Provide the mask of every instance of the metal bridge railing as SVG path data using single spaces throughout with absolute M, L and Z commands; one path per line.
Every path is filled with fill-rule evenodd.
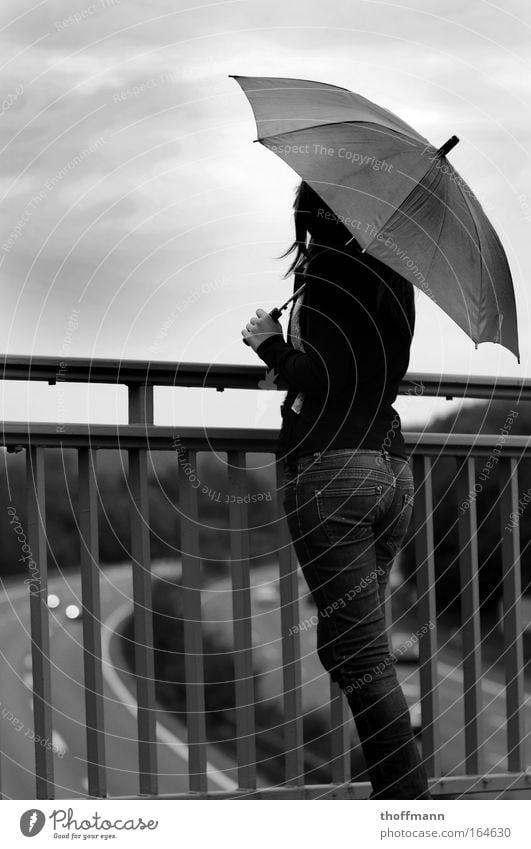
M 1 443 L 10 451 L 26 450 L 28 537 L 34 560 L 29 583 L 32 653 L 34 728 L 36 739 L 51 739 L 53 694 L 51 689 L 44 459 L 47 448 L 75 449 L 78 457 L 80 560 L 82 589 L 88 795 L 107 798 L 98 547 L 97 457 L 101 449 L 127 451 L 129 484 L 132 495 L 131 528 L 137 712 L 139 796 L 158 797 L 155 685 L 147 465 L 149 452 L 179 450 L 179 495 L 184 623 L 189 792 L 172 798 L 233 797 L 255 793 L 255 798 L 367 798 L 369 783 L 351 783 L 346 700 L 336 684 L 330 683 L 331 785 L 305 786 L 300 642 L 295 625 L 299 622 L 297 567 L 281 505 L 283 478 L 281 461 L 274 462 L 276 501 L 275 525 L 280 595 L 283 686 L 284 784 L 278 788 L 257 787 L 248 507 L 242 497 L 230 503 L 230 573 L 232 585 L 238 790 L 208 793 L 203 646 L 201 559 L 197 490 L 184 470 L 186 463 L 195 468 L 199 451 L 227 452 L 228 492 L 244 495 L 247 453 L 275 454 L 276 430 L 176 427 L 153 425 L 153 386 L 183 386 L 256 389 L 265 368 L 224 365 L 150 363 L 101 360 L 70 360 L 60 376 L 67 381 L 126 384 L 129 392 L 129 425 L 90 425 L 78 423 L 3 422 Z M 503 574 L 503 618 L 508 772 L 485 776 L 478 568 L 477 514 L 473 498 L 467 511 L 457 511 L 463 658 L 465 776 L 442 777 L 439 693 L 437 612 L 435 586 L 432 469 L 436 457 L 455 458 L 456 506 L 474 489 L 476 461 L 493 453 L 498 435 L 405 432 L 405 441 L 411 451 L 416 490 L 413 519 L 418 621 L 434 625 L 419 636 L 419 652 L 423 753 L 435 796 L 513 793 L 531 789 L 531 777 L 526 771 L 526 735 L 519 534 L 506 531 L 511 514 L 518 506 L 518 462 L 529 457 L 529 437 L 507 436 L 498 460 L 500 537 Z M 400 388 L 409 394 L 413 385 L 422 387 L 422 394 L 530 400 L 531 382 L 458 377 L 436 379 L 430 375 L 410 374 Z M 55 358 L 5 358 L 2 379 L 56 382 L 60 364 Z M 36 798 L 54 798 L 54 763 L 51 749 L 35 744 Z M 392 627 L 389 593 L 386 602 L 387 625 Z

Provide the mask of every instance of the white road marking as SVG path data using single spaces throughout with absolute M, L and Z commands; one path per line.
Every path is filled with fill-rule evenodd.
M 463 683 L 463 675 L 462 670 L 458 667 L 453 667 L 443 662 L 438 662 L 437 666 L 440 674 L 450 678 L 462 685 Z M 495 696 L 503 696 L 505 693 L 505 685 L 496 682 L 486 677 L 482 677 L 482 688 L 489 694 Z M 524 692 L 524 703 L 531 699 L 531 693 Z
M 136 720 L 137 714 L 137 704 L 133 696 L 118 675 L 112 663 L 110 652 L 110 641 L 119 623 L 131 610 L 131 603 L 125 603 L 112 613 L 102 625 L 102 667 L 104 679 L 117 698 Z M 156 732 L 159 739 L 173 750 L 177 749 L 179 756 L 188 763 L 188 744 L 160 723 L 156 722 Z M 238 788 L 238 784 L 232 779 L 207 761 L 207 776 L 223 790 L 233 790 Z
M 498 713 L 494 713 L 487 716 L 488 721 L 495 727 L 499 728 L 505 726 L 506 722 L 506 716 Z
M 28 597 L 28 591 L 26 587 L 13 589 L 4 587 L 3 590 L 4 595 L 0 599 L 0 604 L 10 604 L 23 598 Z
M 68 747 L 64 739 L 57 730 L 53 730 L 52 735 L 52 741 L 53 745 L 57 752 L 63 755 L 68 752 Z
M 487 762 L 492 766 L 499 766 L 500 771 L 505 771 L 505 767 L 506 757 L 505 755 L 499 755 L 493 752 L 491 752 L 486 754 Z

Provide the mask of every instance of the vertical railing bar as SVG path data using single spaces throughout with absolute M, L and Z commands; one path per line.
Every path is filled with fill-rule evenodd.
M 502 547 L 502 571 L 504 658 L 506 689 L 508 767 L 510 772 L 519 772 L 526 769 L 526 752 L 524 702 L 524 665 L 521 611 L 521 585 L 519 523 L 511 530 L 510 518 L 518 513 L 518 486 L 517 459 L 512 457 L 500 459 L 500 512 Z
M 133 589 L 133 613 L 135 648 L 135 664 L 137 691 L 137 711 L 139 778 L 139 792 L 143 795 L 156 795 L 158 791 L 157 730 L 153 621 L 152 610 L 152 586 L 148 487 L 147 472 L 147 449 L 132 449 L 128 451 L 129 463 L 129 483 L 132 497 L 131 512 L 131 542 Z M 153 398 L 153 385 L 147 384 L 128 384 L 128 423 L 152 424 L 154 419 Z
M 129 482 L 132 499 L 131 510 L 131 541 L 133 592 L 133 610 L 137 696 L 138 755 L 139 759 L 139 792 L 143 795 L 156 795 L 158 791 L 156 712 L 154 646 L 152 612 L 152 583 L 149 527 L 149 511 L 147 469 L 147 453 L 145 449 L 129 449 Z
M 201 565 L 197 490 L 192 484 L 187 469 L 195 468 L 196 452 L 182 445 L 179 451 L 179 506 L 181 517 L 182 594 L 184 627 L 186 711 L 187 711 L 189 788 L 193 792 L 205 792 L 207 788 L 207 751 L 203 653 L 201 597 Z
M 283 461 L 277 457 L 275 465 L 276 469 L 275 519 L 278 527 L 278 544 L 282 645 L 283 674 L 285 759 L 285 784 L 304 786 L 304 744 L 302 710 L 302 684 L 299 628 L 295 627 L 299 622 L 298 587 L 298 565 L 292 549 L 288 525 L 281 503 L 284 479 Z
M 280 625 L 282 633 L 282 670 L 284 697 L 284 730 L 285 756 L 284 760 L 285 776 L 285 783 L 300 786 L 304 785 L 304 736 L 302 714 L 302 679 L 300 637 L 298 626 L 299 620 L 299 605 L 298 566 L 292 546 L 288 525 L 281 502 L 284 482 L 284 472 L 282 460 L 278 457 L 275 462 L 276 475 L 275 480 L 275 519 L 278 529 L 278 549 L 280 604 Z
M 422 746 L 423 756 L 428 774 L 435 777 L 440 772 L 440 739 L 437 656 L 438 645 L 437 634 L 433 516 L 432 472 L 431 457 L 415 455 L 413 459 L 414 473 L 416 484 L 413 523 L 415 530 L 415 548 L 417 583 L 419 632 L 421 631 L 419 642 L 419 671 L 420 677 L 422 729 Z
M 383 607 L 384 611 L 385 631 L 389 646 L 392 650 L 392 596 L 390 582 L 388 581 L 385 587 L 384 594 L 384 602 Z
M 128 420 L 129 424 L 139 423 L 144 424 L 153 424 L 154 420 L 154 389 L 153 385 L 147 384 L 132 384 L 128 386 Z
M 252 618 L 249 565 L 249 541 L 247 505 L 244 500 L 245 494 L 245 453 L 241 451 L 228 451 L 227 455 L 230 490 L 229 515 L 233 618 L 237 753 L 238 782 L 240 788 L 256 788 L 256 752 L 255 737 L 253 652 L 252 641 Z
M 478 774 L 484 771 L 483 739 L 482 668 L 480 606 L 478 563 L 478 545 L 475 482 L 475 459 L 471 457 L 461 461 L 457 458 L 456 482 L 457 486 L 457 500 L 459 507 L 458 524 L 461 621 L 461 629 L 463 656 L 464 723 L 465 735 L 465 766 L 467 774 Z
M 53 727 L 52 720 L 49 625 L 47 559 L 45 524 L 46 519 L 45 504 L 45 448 L 40 446 L 29 446 L 26 451 L 27 512 L 28 534 L 31 556 L 29 562 L 29 576 L 33 693 L 35 745 L 36 799 L 54 799 L 54 774 L 52 744 Z M 43 740 L 50 742 L 49 746 L 41 744 Z
M 349 719 L 350 713 L 346 699 L 343 692 L 335 681 L 330 680 L 330 711 L 331 733 L 331 774 L 332 782 L 341 784 L 349 782 L 351 777 L 351 763 L 349 739 L 350 732 L 349 727 Z
M 105 743 L 101 635 L 101 619 L 97 498 L 97 476 L 96 472 L 97 454 L 93 448 L 79 448 L 78 454 L 80 556 L 83 614 L 83 641 L 88 779 L 88 794 L 97 797 L 106 797 Z
M 3 752 L 4 750 L 2 740 L 2 723 L 0 723 L 0 801 L 4 800 L 2 772 L 3 772 Z M 2 463 L 3 467 L 2 471 L 5 476 L 5 480 L 8 481 L 9 479 L 9 474 L 7 460 L 7 456 L 9 449 L 8 449 L 1 452 L 2 458 Z M 6 595 L 7 598 L 7 592 Z

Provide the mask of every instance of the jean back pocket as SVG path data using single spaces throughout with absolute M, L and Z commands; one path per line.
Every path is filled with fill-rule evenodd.
M 324 489 L 314 491 L 320 526 L 328 541 L 332 545 L 340 545 L 368 537 L 371 533 L 375 510 L 385 488 L 383 484 L 369 483 L 356 486 L 354 479 L 349 487 L 333 488 L 328 487 Z

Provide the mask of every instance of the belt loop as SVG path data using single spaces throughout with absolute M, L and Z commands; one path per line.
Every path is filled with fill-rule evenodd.
M 390 462 L 390 456 L 388 451 L 384 448 L 380 448 L 379 451 L 379 455 L 381 456 L 377 457 L 377 459 L 380 464 L 385 462 L 388 466 Z

